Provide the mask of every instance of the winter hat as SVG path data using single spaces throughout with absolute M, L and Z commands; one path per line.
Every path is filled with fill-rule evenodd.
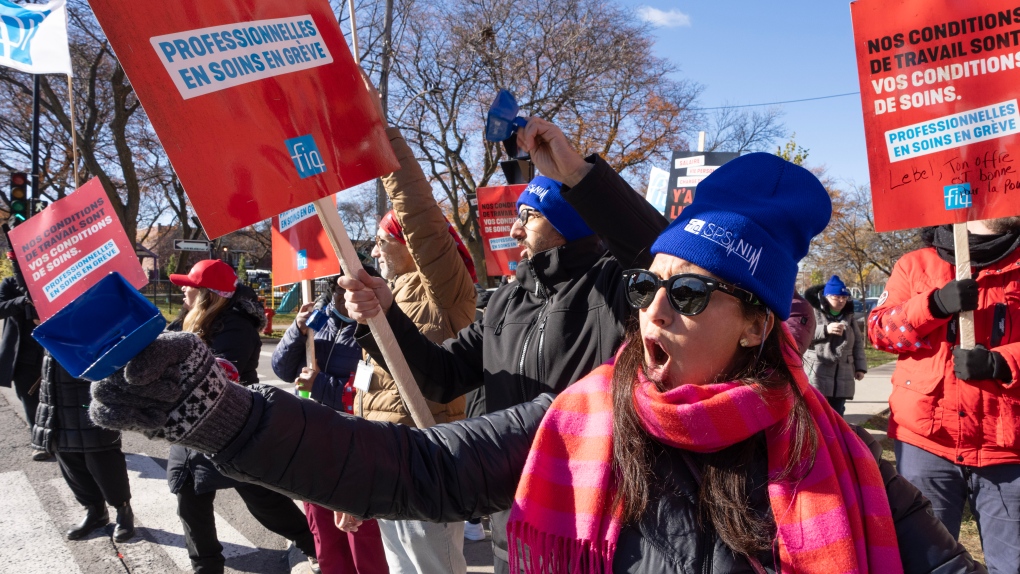
M 187 275 L 179 274 L 169 274 L 169 280 L 176 285 L 198 288 L 206 288 L 221 296 L 228 298 L 234 295 L 236 288 L 237 276 L 232 268 L 221 260 L 202 260 L 195 264 Z
M 574 241 L 594 234 L 576 211 L 561 195 L 561 183 L 544 176 L 536 176 L 529 184 L 519 197 L 516 203 L 516 207 L 519 211 L 521 205 L 527 205 L 539 211 L 568 242 Z
M 651 253 L 672 255 L 698 265 L 725 280 L 754 293 L 782 320 L 789 318 L 799 260 L 806 255 L 811 239 L 825 228 L 831 216 L 831 203 L 825 188 L 809 170 L 767 153 L 753 153 L 738 157 L 724 164 L 698 184 L 693 202 L 662 233 L 652 246 Z
M 464 244 L 461 238 L 452 225 L 447 219 L 448 229 L 455 242 L 458 252 L 466 266 L 473 283 L 477 283 L 477 278 L 474 263 L 469 251 Z M 394 210 L 388 211 L 379 222 L 379 227 L 395 238 L 399 242 L 406 245 L 406 241 L 403 234 L 402 226 L 397 217 Z
M 837 275 L 833 275 L 825 285 L 823 292 L 823 296 L 850 296 L 850 294 L 842 280 Z

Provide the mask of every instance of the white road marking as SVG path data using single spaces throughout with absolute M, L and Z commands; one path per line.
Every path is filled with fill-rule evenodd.
M 185 545 L 182 525 L 177 514 L 177 504 L 176 497 L 170 493 L 166 480 L 166 471 L 151 458 L 143 454 L 125 454 L 127 463 L 132 494 L 132 504 L 137 523 L 145 527 L 149 534 L 182 571 L 191 571 L 191 565 Z M 227 559 L 257 551 L 256 547 L 222 517 L 216 514 L 216 527 L 219 540 L 223 547 L 223 555 Z
M 73 574 L 81 572 L 57 527 L 51 522 L 37 495 L 22 471 L 0 473 L 0 528 L 4 540 L 0 547 L 0 562 L 8 572 L 55 572 Z

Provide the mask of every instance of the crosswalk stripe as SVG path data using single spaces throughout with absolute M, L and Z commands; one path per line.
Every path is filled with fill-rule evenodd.
M 52 522 L 42 518 L 48 515 L 23 471 L 0 473 L 0 528 L 4 541 L 0 546 L 0 562 L 8 572 L 55 572 L 73 574 L 81 572 L 70 551 L 65 545 L 63 537 Z
M 183 529 L 177 514 L 177 506 L 176 497 L 169 491 L 166 480 L 166 471 L 150 457 L 143 454 L 135 454 L 125 453 L 132 495 L 132 506 L 138 523 L 145 527 L 149 534 L 181 570 L 190 571 L 191 566 L 184 540 Z M 216 531 L 226 559 L 257 551 L 253 544 L 217 513 L 216 518 Z

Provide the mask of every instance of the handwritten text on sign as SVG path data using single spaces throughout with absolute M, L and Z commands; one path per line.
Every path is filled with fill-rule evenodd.
M 329 64 L 333 60 L 310 15 L 271 19 L 217 26 L 153 37 L 150 42 L 184 99 L 190 98 L 263 79 Z

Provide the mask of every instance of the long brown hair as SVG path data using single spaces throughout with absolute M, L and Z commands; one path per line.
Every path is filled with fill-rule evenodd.
M 749 470 L 754 459 L 761 454 L 759 441 L 752 437 L 715 453 L 696 456 L 701 465 L 702 479 L 699 492 L 699 512 L 703 525 L 712 527 L 726 545 L 736 552 L 749 555 L 771 548 L 775 534 L 773 521 L 752 511 L 750 504 L 751 479 Z M 649 506 L 655 454 L 662 449 L 641 425 L 632 399 L 638 371 L 643 368 L 643 343 L 637 321 L 632 319 L 626 339 L 626 346 L 615 364 L 612 387 L 614 407 L 613 427 L 614 468 L 618 484 L 616 503 L 623 506 L 623 523 L 636 523 Z M 759 358 L 759 348 L 738 348 L 730 373 L 719 373 L 718 381 L 737 380 L 763 391 L 790 388 L 794 395 L 794 405 L 786 423 L 792 430 L 791 456 L 783 470 L 770 480 L 797 479 L 813 465 L 818 440 L 804 399 L 797 389 L 782 353 L 783 333 L 777 322 L 766 339 Z M 766 310 L 763 306 L 743 303 L 743 314 L 746 319 L 767 322 Z
M 182 331 L 196 333 L 207 344 L 211 335 L 210 329 L 217 316 L 230 304 L 230 299 L 221 296 L 206 288 L 197 288 L 198 294 L 194 304 L 184 317 L 182 324 Z

